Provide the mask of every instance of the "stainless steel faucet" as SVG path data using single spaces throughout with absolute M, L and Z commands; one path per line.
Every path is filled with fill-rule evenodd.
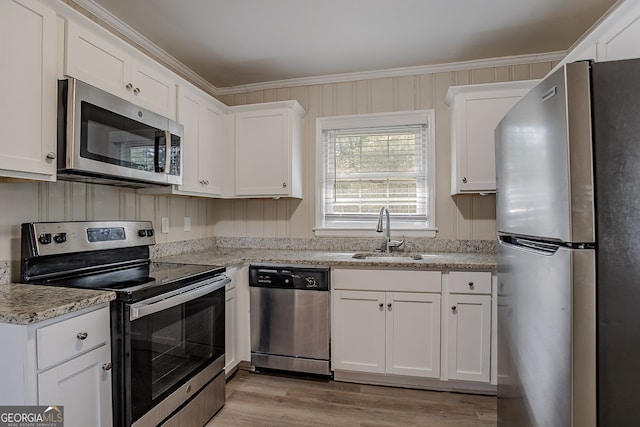
M 386 231 L 385 238 L 379 250 L 387 253 L 391 252 L 392 248 L 399 248 L 404 242 L 404 240 L 396 241 L 398 240 L 391 240 L 390 234 L 390 216 L 389 211 L 387 207 L 383 207 L 380 209 L 376 232 L 383 232 L 383 218 L 386 213 Z

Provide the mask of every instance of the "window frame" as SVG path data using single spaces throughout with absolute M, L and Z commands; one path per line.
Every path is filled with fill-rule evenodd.
M 427 124 L 425 133 L 427 140 L 427 218 L 426 222 L 417 222 L 406 221 L 400 223 L 392 217 L 391 231 L 393 235 L 403 235 L 409 237 L 435 237 L 437 231 L 435 219 L 436 182 L 435 163 L 435 112 L 432 108 L 428 110 L 419 110 L 391 112 L 321 117 L 316 117 L 316 195 L 315 226 L 314 231 L 316 236 L 339 237 L 379 237 L 380 233 L 375 232 L 375 225 L 365 224 L 361 221 L 351 221 L 347 220 L 326 222 L 324 211 L 324 195 L 325 167 L 323 131 L 333 129 L 350 129 L 384 127 Z

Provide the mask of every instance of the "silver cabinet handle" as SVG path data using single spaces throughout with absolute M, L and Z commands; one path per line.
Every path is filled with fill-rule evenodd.
M 134 95 L 138 95 L 140 93 L 140 89 L 139 88 L 135 88 L 133 91 Z
M 52 152 L 49 152 L 46 156 L 46 158 L 52 160 L 56 159 L 57 156 L 56 153 Z
M 130 83 L 128 83 L 125 87 L 127 91 L 131 91 L 133 89 L 133 85 Z
M 288 187 L 287 186 L 287 185 L 284 181 L 282 184 L 283 189 L 284 188 Z
M 102 365 L 102 369 L 105 371 L 108 371 L 112 369 L 112 363 L 110 362 L 108 362 Z
M 463 183 L 467 183 L 467 177 L 463 177 L 462 180 Z
M 78 332 L 76 336 L 78 340 L 84 340 L 88 337 L 88 333 L 86 332 Z

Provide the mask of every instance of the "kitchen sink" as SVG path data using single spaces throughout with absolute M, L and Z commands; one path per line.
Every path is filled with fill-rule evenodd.
M 391 260 L 395 260 L 399 261 L 408 260 L 419 260 L 423 259 L 423 255 L 418 253 L 406 253 L 370 252 L 364 253 L 355 253 L 351 258 L 358 259 L 368 259 Z

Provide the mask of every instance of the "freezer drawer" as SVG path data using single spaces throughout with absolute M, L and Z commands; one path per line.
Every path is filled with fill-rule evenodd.
M 498 326 L 500 333 L 498 366 L 509 367 L 498 379 L 498 402 L 499 426 L 556 426 L 560 427 L 581 426 L 595 426 L 596 419 L 595 312 L 595 251 L 590 249 L 576 250 L 514 239 L 512 244 L 501 240 L 498 246 L 498 297 L 499 313 Z

